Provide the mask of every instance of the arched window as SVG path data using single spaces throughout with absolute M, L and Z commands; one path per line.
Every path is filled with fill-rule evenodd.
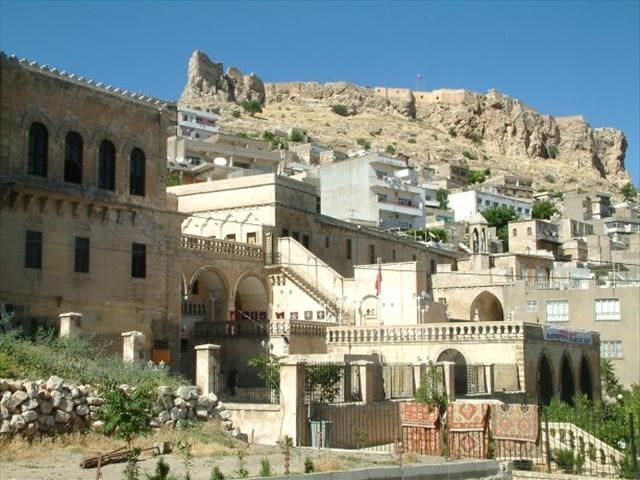
M 116 156 L 116 152 L 113 143 L 108 140 L 103 140 L 100 145 L 99 150 L 99 188 L 101 189 L 115 191 L 115 178 Z
M 71 131 L 67 135 L 65 139 L 65 152 L 64 175 L 64 181 L 73 183 L 82 184 L 82 169 L 83 147 L 83 141 L 81 136 L 79 133 Z
M 131 153 L 130 160 L 130 194 L 134 195 L 145 196 L 145 156 L 143 151 L 138 148 L 134 148 Z
M 48 147 L 48 130 L 42 123 L 34 122 L 30 127 L 29 132 L 28 155 L 28 174 L 46 177 L 47 173 Z

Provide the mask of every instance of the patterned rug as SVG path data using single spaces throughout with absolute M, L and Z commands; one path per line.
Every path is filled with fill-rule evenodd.
M 417 426 L 434 429 L 439 427 L 439 412 L 437 406 L 426 405 L 412 402 L 402 403 L 400 405 L 401 422 L 403 426 Z
M 449 430 L 454 431 L 474 431 L 487 429 L 487 417 L 489 410 L 489 405 L 485 404 L 467 403 L 454 403 L 448 406 L 448 422 Z
M 486 431 L 450 431 L 448 439 L 449 456 L 453 458 L 476 458 L 481 459 L 486 458 L 488 451 L 488 436 Z
M 412 452 L 423 455 L 442 456 L 442 433 L 440 429 L 417 426 L 402 426 L 402 445 L 405 452 Z
M 492 433 L 495 439 L 512 440 L 522 441 L 536 443 L 539 436 L 539 428 L 538 405 L 514 405 L 505 404 L 492 408 L 491 421 Z

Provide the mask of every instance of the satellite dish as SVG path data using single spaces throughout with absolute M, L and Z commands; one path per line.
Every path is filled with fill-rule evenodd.
M 227 160 L 223 157 L 218 157 L 214 159 L 213 164 L 219 166 L 226 166 L 227 164 Z

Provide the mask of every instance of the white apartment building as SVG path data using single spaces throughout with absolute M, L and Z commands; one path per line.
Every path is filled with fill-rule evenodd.
M 486 187 L 481 189 L 464 191 L 448 194 L 449 206 L 454 212 L 456 221 L 468 221 L 477 213 L 489 208 L 504 206 L 513 208 L 520 217 L 524 219 L 529 219 L 531 215 L 531 211 L 532 201 L 528 199 L 511 197 L 498 193 L 490 187 Z
M 417 184 L 417 177 L 413 169 L 408 167 L 407 161 L 376 153 L 366 153 L 346 160 L 319 167 L 320 176 L 321 212 L 326 215 L 344 220 L 382 228 L 398 228 L 402 229 L 423 228 L 425 224 L 425 190 Z
M 177 129 L 177 136 L 184 138 L 188 138 L 196 140 L 205 140 L 220 130 L 215 125 L 220 116 L 212 112 L 193 109 L 185 107 L 178 108 Z

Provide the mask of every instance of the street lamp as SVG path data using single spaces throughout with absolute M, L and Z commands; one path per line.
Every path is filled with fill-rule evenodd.
M 428 311 L 429 307 L 428 305 L 423 307 L 423 303 L 432 298 L 427 292 L 423 290 L 422 292 L 418 293 L 414 293 L 414 297 L 416 300 L 416 312 L 418 323 L 420 324 L 424 323 L 424 312 Z

